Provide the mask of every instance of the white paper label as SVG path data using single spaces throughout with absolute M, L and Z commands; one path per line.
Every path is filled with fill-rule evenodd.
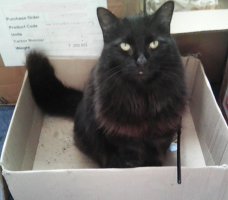
M 46 54 L 50 56 L 66 56 L 89 57 L 99 57 L 103 44 L 103 40 L 101 31 L 96 14 L 96 8 L 100 6 L 107 7 L 107 3 L 106 0 L 55 0 L 35 0 L 31 1 L 27 0 L 23 0 L 19 1 L 15 0 L 0 1 L 0 24 L 1 28 L 0 35 L 0 47 L 1 55 L 6 66 L 19 66 L 24 65 L 26 52 L 33 49 L 39 49 L 45 51 Z

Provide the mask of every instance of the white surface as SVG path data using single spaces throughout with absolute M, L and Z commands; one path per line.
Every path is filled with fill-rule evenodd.
M 228 9 L 223 9 L 225 10 L 220 9 L 222 10 L 202 10 L 196 11 L 176 12 L 174 13 L 173 18 L 171 24 L 171 33 L 176 34 L 185 33 L 189 33 L 207 31 L 211 31 L 228 30 L 228 22 L 227 24 L 228 18 Z
M 1 29 L 0 34 L 0 43 L 1 55 L 4 62 L 5 66 L 22 66 L 25 62 L 25 53 L 29 50 L 36 48 L 44 50 L 48 56 L 77 57 L 99 57 L 103 44 L 103 39 L 96 15 L 96 7 L 100 6 L 107 7 L 107 3 L 106 0 L 86 0 L 82 1 L 78 0 L 50 0 L 46 1 L 36 0 L 31 3 L 29 0 L 23 0 L 19 2 L 16 0 L 12 0 L 8 1 L 0 1 L 0 25 Z M 188 33 L 206 31 L 228 30 L 228 9 L 220 10 L 207 10 L 191 11 L 175 12 L 171 24 L 171 33 L 175 34 L 184 33 Z
M 25 53 L 34 48 L 42 49 L 50 56 L 69 56 L 92 57 L 99 57 L 103 44 L 103 38 L 96 14 L 96 9 L 98 6 L 107 7 L 107 3 L 106 0 L 55 0 L 37 0 L 33 1 L 25 0 L 20 1 L 16 0 L 12 0 L 10 1 L 0 1 L 0 25 L 1 29 L 0 34 L 0 43 L 1 55 L 4 62 L 5 66 L 20 66 L 24 65 L 25 59 Z

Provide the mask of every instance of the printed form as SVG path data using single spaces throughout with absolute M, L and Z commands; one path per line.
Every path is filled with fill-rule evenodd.
M 0 25 L 1 29 L 0 34 L 0 52 L 5 65 L 6 66 L 22 66 L 25 62 L 25 56 L 27 52 L 36 49 L 41 50 L 49 56 L 68 57 L 97 57 L 100 55 L 103 45 L 103 39 L 102 34 L 96 14 L 96 7 L 107 7 L 107 0 L 35 0 L 31 1 L 27 0 L 10 0 L 0 2 Z

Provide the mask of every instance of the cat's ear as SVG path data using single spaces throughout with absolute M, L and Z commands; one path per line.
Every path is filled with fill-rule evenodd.
M 174 3 L 173 1 L 169 1 L 165 3 L 155 12 L 154 16 L 157 21 L 159 21 L 160 25 L 168 31 L 170 32 L 170 24 L 172 19 L 174 8 Z
M 98 7 L 97 10 L 97 14 L 98 20 L 100 24 L 101 28 L 103 32 L 107 31 L 108 29 L 116 23 L 118 22 L 118 18 L 112 13 L 107 9 L 100 7 Z

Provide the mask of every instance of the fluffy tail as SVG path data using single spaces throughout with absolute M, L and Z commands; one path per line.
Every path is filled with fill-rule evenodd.
M 26 59 L 26 64 L 28 71 L 28 75 L 30 83 L 33 96 L 36 102 L 41 109 L 45 112 L 52 115 L 68 116 L 72 117 L 75 113 L 77 105 L 81 99 L 83 94 L 79 91 L 68 88 L 61 83 L 55 76 L 54 70 L 46 56 L 41 53 L 35 52 L 31 52 Z

